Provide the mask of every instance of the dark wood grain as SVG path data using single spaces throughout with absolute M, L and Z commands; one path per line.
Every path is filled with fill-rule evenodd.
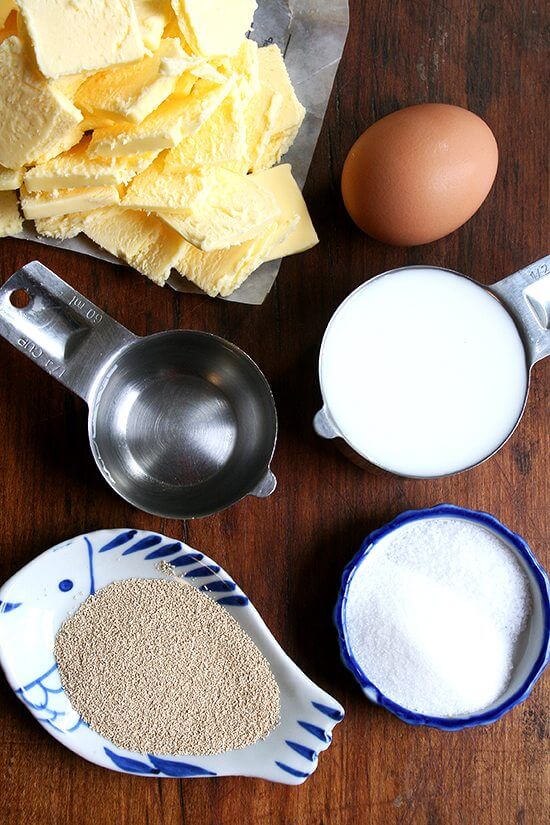
M 274 464 L 279 483 L 277 493 L 267 501 L 248 499 L 224 514 L 185 524 L 147 516 L 122 503 L 103 483 L 87 450 L 85 406 L 4 342 L 0 342 L 1 581 L 41 551 L 64 538 L 101 527 L 135 526 L 183 538 L 219 559 L 251 596 L 279 641 L 301 667 L 346 706 L 347 716 L 314 776 L 298 789 L 241 779 L 179 781 L 132 778 L 89 765 L 56 743 L 31 718 L 0 678 L 0 822 L 51 825 L 235 823 L 302 825 L 347 825 L 351 823 L 434 825 L 460 823 L 537 825 L 548 820 L 548 681 L 539 683 L 528 701 L 492 727 L 452 734 L 411 728 L 366 701 L 339 661 L 331 614 L 341 570 L 367 532 L 404 509 L 446 501 L 490 511 L 526 537 L 543 561 L 549 562 L 550 513 L 549 450 L 550 360 L 536 366 L 527 412 L 515 436 L 495 458 L 475 470 L 450 479 L 418 482 L 365 474 L 312 433 L 311 419 L 320 402 L 315 363 L 324 326 L 340 300 L 364 279 L 387 268 L 418 262 L 448 266 L 488 283 L 543 255 L 548 238 L 544 86 L 544 0 L 525 2 L 351 0 L 351 32 L 305 192 L 322 241 L 316 249 L 284 264 L 273 292 L 262 307 L 251 308 L 158 289 L 129 270 L 22 241 L 0 241 L 0 274 L 2 279 L 36 256 L 139 335 L 175 327 L 210 330 L 235 342 L 257 359 L 274 387 L 282 427 Z M 487 119 L 497 137 L 502 157 L 496 184 L 485 204 L 467 225 L 446 239 L 422 248 L 402 250 L 375 243 L 359 233 L 345 215 L 339 195 L 339 175 L 347 151 L 360 132 L 379 117 L 403 105 L 427 101 L 450 102 L 468 107 Z

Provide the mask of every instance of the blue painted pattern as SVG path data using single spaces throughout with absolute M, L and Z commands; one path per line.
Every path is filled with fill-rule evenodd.
M 16 609 L 21 606 L 22 602 L 13 603 L 0 600 L 0 613 L 8 613 Z
M 59 732 L 66 733 L 74 732 L 83 722 L 79 717 L 77 722 L 70 728 L 56 724 L 57 720 L 66 715 L 66 711 L 56 709 L 52 704 L 56 697 L 64 694 L 57 672 L 57 666 L 55 662 L 45 673 L 15 691 L 16 695 L 31 709 L 41 714 L 35 717 L 41 722 L 49 725 Z M 29 697 L 30 692 L 39 694 L 40 700 L 33 700 Z M 54 682 L 56 687 L 51 686 L 48 682 Z
M 140 575 L 147 575 L 147 567 L 150 562 L 152 575 L 157 575 L 157 560 L 166 559 L 199 590 L 223 606 L 240 610 L 250 605 L 249 600 L 225 571 L 203 554 L 189 548 L 182 542 L 156 534 L 149 534 L 131 529 L 82 536 L 58 546 L 52 550 L 71 548 L 78 555 L 77 567 L 71 566 L 74 556 L 67 557 L 67 570 L 62 564 L 51 584 L 51 595 L 66 611 L 66 604 L 58 592 L 67 593 L 74 588 L 92 594 L 109 579 L 104 576 L 100 554 L 109 553 L 108 570 L 112 567 L 110 557 L 116 562 L 127 556 Z M 110 764 L 114 769 L 142 776 L 183 778 L 216 776 L 228 772 L 221 768 L 217 758 L 198 761 L 216 769 L 210 770 L 184 756 L 185 761 L 177 757 L 169 758 L 152 754 L 141 755 L 121 750 L 92 731 L 71 706 L 63 690 L 55 662 L 49 669 L 27 684 L 14 690 L 37 719 L 77 752 L 83 753 L 81 742 L 92 736 L 99 740 L 88 757 L 97 762 L 98 744 L 102 759 L 99 764 Z M 319 751 L 324 750 L 331 741 L 330 730 L 343 714 L 339 710 L 321 702 L 331 698 L 315 690 L 289 720 L 293 733 L 287 732 L 288 739 L 273 731 L 273 751 L 267 758 L 265 778 L 274 778 L 278 773 L 282 782 L 300 784 L 316 769 Z M 0 603 L 0 616 L 22 606 L 21 602 L 4 602 Z M 64 736 L 77 731 L 75 738 Z M 311 700 L 317 696 L 321 699 L 320 703 Z M 239 754 L 235 752 L 236 765 Z
M 307 778 L 311 773 L 304 772 L 287 765 L 279 761 L 275 761 L 275 763 L 279 768 L 295 777 L 303 778 Z

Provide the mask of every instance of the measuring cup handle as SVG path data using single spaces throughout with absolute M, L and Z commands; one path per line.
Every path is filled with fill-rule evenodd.
M 107 361 L 124 345 L 135 339 L 134 335 L 103 312 L 50 270 L 37 261 L 33 261 L 14 273 L 0 288 L 0 335 L 29 357 L 39 366 L 85 400 L 87 400 L 95 378 Z
M 550 254 L 494 284 L 490 288 L 501 300 L 512 314 L 522 331 L 531 365 L 550 354 Z

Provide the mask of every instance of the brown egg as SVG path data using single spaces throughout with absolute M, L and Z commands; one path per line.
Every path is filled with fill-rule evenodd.
M 347 209 L 352 219 L 364 232 L 381 241 L 399 246 L 412 246 L 430 242 L 449 234 L 467 221 L 483 203 L 493 184 L 498 164 L 498 148 L 493 133 L 483 120 L 466 109 L 446 104 L 421 104 L 399 110 L 379 120 L 365 131 L 350 150 L 342 172 L 342 194 Z

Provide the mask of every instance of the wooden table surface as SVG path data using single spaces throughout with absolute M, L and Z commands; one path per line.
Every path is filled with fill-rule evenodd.
M 443 480 L 419 481 L 364 474 L 312 431 L 311 418 L 321 402 L 315 369 L 321 337 L 329 317 L 341 300 L 364 279 L 391 267 L 420 263 L 448 266 L 489 284 L 547 252 L 543 38 L 544 1 L 504 2 L 474 0 L 352 1 L 350 34 L 306 188 L 306 196 L 321 239 L 319 247 L 284 264 L 272 293 L 262 307 L 248 307 L 159 289 L 134 272 L 86 257 L 13 239 L 0 241 L 1 280 L 36 256 L 140 336 L 173 327 L 207 330 L 232 340 L 258 361 L 274 388 L 280 419 L 280 435 L 273 467 L 280 484 L 270 500 L 248 499 L 221 515 L 186 523 L 154 518 L 125 505 L 102 481 L 87 447 L 85 405 L 4 342 L 0 341 L 1 479 L 0 581 L 45 549 L 66 537 L 103 527 L 131 526 L 166 533 L 205 551 L 224 564 L 251 597 L 277 639 L 302 668 L 345 706 L 347 714 L 313 776 L 301 788 L 235 778 L 179 781 L 131 777 L 92 766 L 65 749 L 36 724 L 0 677 L 0 821 L 15 825 L 98 825 L 102 823 L 173 825 L 177 823 L 321 825 L 414 823 L 420 825 L 463 823 L 538 825 L 549 818 L 548 680 L 539 682 L 529 700 L 493 726 L 456 733 L 412 728 L 367 702 L 340 661 L 331 616 L 341 571 L 367 532 L 404 510 L 445 501 L 489 511 L 526 537 L 542 562 L 549 563 L 549 360 L 535 367 L 528 406 L 520 428 L 499 455 L 473 471 Z M 497 137 L 502 157 L 496 183 L 485 204 L 466 226 L 435 244 L 408 250 L 386 247 L 363 236 L 346 217 L 339 194 L 340 171 L 348 148 L 365 127 L 398 107 L 425 101 L 448 102 L 468 107 L 486 119 Z

